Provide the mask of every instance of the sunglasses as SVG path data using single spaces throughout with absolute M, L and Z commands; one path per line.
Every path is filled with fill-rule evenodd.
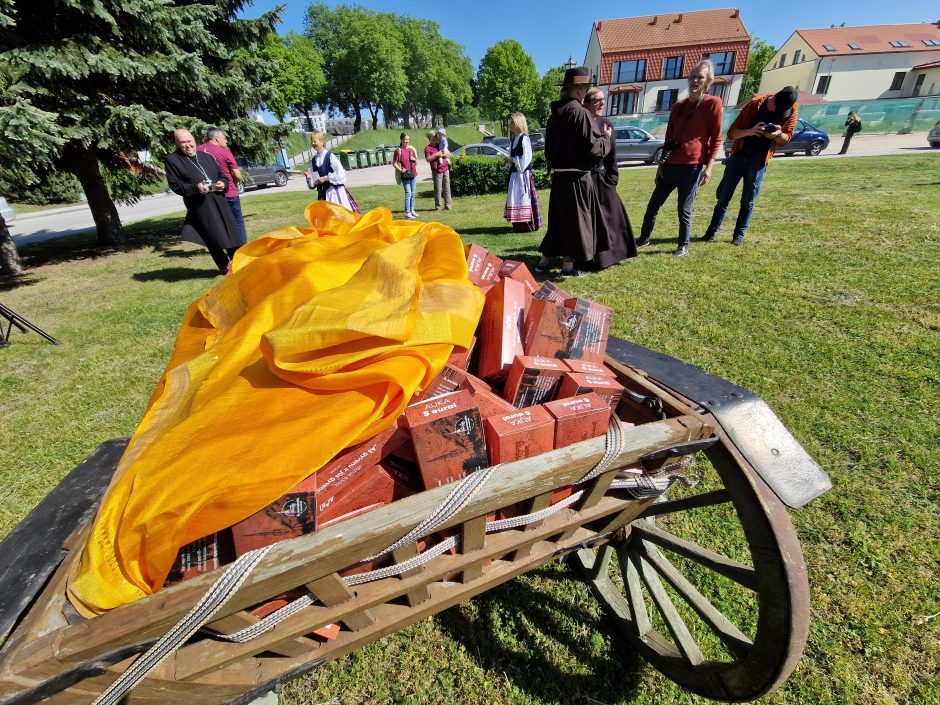
M 587 102 L 598 104 L 603 104 L 605 99 L 603 98 L 592 98 L 594 99 L 589 99 L 589 101 Z

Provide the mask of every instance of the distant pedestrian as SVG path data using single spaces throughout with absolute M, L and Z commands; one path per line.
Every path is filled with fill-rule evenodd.
M 227 146 L 227 137 L 221 129 L 212 126 L 207 132 L 207 141 L 198 147 L 198 151 L 204 152 L 213 156 L 223 174 L 228 180 L 228 187 L 224 195 L 231 209 L 236 224 L 241 234 L 242 244 L 247 243 L 247 234 L 241 207 L 238 186 L 242 180 L 242 176 L 234 156 Z
M 448 210 L 452 210 L 452 203 L 450 179 L 450 162 L 448 158 L 452 154 L 440 146 L 440 132 L 433 130 L 427 133 L 428 144 L 425 148 L 425 159 L 429 164 L 434 190 L 435 210 L 439 211 L 444 207 Z
M 360 213 L 360 207 L 346 186 L 346 173 L 337 157 L 325 148 L 324 134 L 318 130 L 310 134 L 310 141 L 315 151 L 311 164 L 311 178 L 318 194 L 318 200 L 323 200 L 340 205 L 353 212 Z
M 743 180 L 741 200 L 732 240 L 734 246 L 743 246 L 744 239 L 767 168 L 775 153 L 776 147 L 787 144 L 792 138 L 798 115 L 797 92 L 793 86 L 787 86 L 776 93 L 754 96 L 744 107 L 735 119 L 728 131 L 728 137 L 734 141 L 731 155 L 725 162 L 725 169 L 717 190 L 717 200 L 709 226 L 701 241 L 713 241 L 721 225 L 738 183 Z
M 590 269 L 604 269 L 618 263 L 623 260 L 637 255 L 637 248 L 631 224 L 625 207 L 617 191 L 617 185 L 619 181 L 619 170 L 616 151 L 616 140 L 612 137 L 610 147 L 605 157 L 599 161 L 594 170 L 594 178 L 600 205 L 601 216 L 605 223 L 608 235 L 607 249 L 597 251 L 593 260 L 580 266 Z M 604 91 L 597 87 L 592 87 L 586 92 L 585 105 L 594 114 L 599 125 L 610 125 L 610 121 L 603 117 L 605 100 Z
M 858 114 L 853 111 L 849 112 L 845 122 L 846 132 L 841 150 L 838 154 L 843 155 L 847 153 L 849 145 L 854 135 L 862 130 L 862 122 Z
M 608 249 L 608 238 L 605 224 L 601 216 L 599 201 L 592 171 L 598 160 L 604 157 L 609 150 L 612 130 L 610 126 L 600 127 L 595 124 L 594 117 L 583 105 L 584 96 L 590 83 L 590 71 L 584 66 L 565 70 L 561 98 L 550 105 L 550 114 L 546 127 L 546 158 L 552 174 L 547 233 L 540 246 L 542 256 L 536 268 L 540 273 L 550 270 L 550 257 L 561 255 L 563 261 L 561 276 L 580 276 L 586 273 L 575 266 L 574 262 L 586 262 L 592 260 L 597 252 Z
M 532 232 L 538 230 L 542 224 L 532 167 L 532 152 L 526 117 L 517 111 L 510 116 L 509 126 L 513 136 L 510 145 L 510 168 L 504 217 L 512 226 L 514 232 Z
M 404 210 L 406 219 L 415 219 L 419 216 L 415 211 L 415 187 L 417 176 L 417 152 L 410 144 L 410 136 L 403 132 L 400 136 L 400 146 L 394 150 L 393 165 L 396 170 L 396 177 L 404 187 Z
M 222 194 L 227 191 L 229 184 L 214 158 L 209 154 L 197 151 L 196 143 L 191 133 L 184 129 L 177 129 L 173 135 L 178 150 L 165 156 L 166 177 L 171 190 L 181 196 L 187 211 L 181 236 L 184 240 L 206 246 L 221 274 L 228 273 L 231 259 L 237 249 L 243 242 L 233 216 L 232 211 Z
M 689 95 L 672 106 L 665 134 L 664 154 L 668 148 L 669 156 L 659 164 L 654 178 L 655 186 L 646 210 L 638 246 L 649 244 L 659 210 L 673 191 L 677 190 L 678 219 L 679 223 L 677 248 L 673 255 L 682 257 L 687 253 L 691 235 L 692 211 L 698 188 L 710 180 L 713 164 L 721 148 L 722 100 L 706 93 L 714 79 L 714 69 L 711 61 L 705 58 L 693 67 L 688 78 Z

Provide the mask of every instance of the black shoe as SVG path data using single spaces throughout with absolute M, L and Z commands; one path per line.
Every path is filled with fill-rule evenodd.
M 537 272 L 542 273 L 548 272 L 551 268 L 551 263 L 543 265 L 541 264 L 536 264 L 533 269 Z
M 636 246 L 641 247 L 650 244 L 650 237 L 646 236 L 647 237 L 642 237 L 636 241 Z
M 713 233 L 707 233 L 705 234 L 699 238 L 699 241 L 704 242 L 713 242 L 715 239 L 715 234 Z
M 562 268 L 560 272 L 560 277 L 580 277 L 585 276 L 589 274 L 589 272 L 578 269 L 566 269 Z
M 735 235 L 732 241 L 732 245 L 735 246 L 743 246 L 744 242 L 744 235 Z
M 680 245 L 673 254 L 673 256 L 679 257 L 687 255 L 689 250 L 688 245 Z

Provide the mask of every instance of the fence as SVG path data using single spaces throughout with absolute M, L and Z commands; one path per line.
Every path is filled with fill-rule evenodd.
M 860 115 L 865 133 L 902 134 L 912 132 L 929 131 L 940 118 L 940 97 L 856 101 L 843 101 L 827 103 L 800 105 L 798 111 L 799 117 L 832 134 L 841 134 L 848 112 L 854 111 Z M 636 126 L 658 136 L 664 135 L 669 113 L 662 112 L 626 117 L 615 117 L 610 120 L 616 126 Z M 740 111 L 736 106 L 724 109 L 723 130 L 724 134 Z

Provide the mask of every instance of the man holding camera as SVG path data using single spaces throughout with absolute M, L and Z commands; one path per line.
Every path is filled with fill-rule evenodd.
M 174 140 L 178 151 L 166 155 L 164 159 L 167 180 L 171 190 L 182 197 L 187 212 L 181 236 L 184 240 L 205 246 L 222 274 L 227 273 L 231 258 L 238 247 L 243 244 L 229 204 L 223 195 L 229 184 L 212 155 L 204 152 L 198 152 L 195 140 L 190 132 L 184 129 L 174 131 Z
M 701 240 L 707 242 L 713 241 L 726 213 L 739 181 L 743 180 L 744 184 L 732 244 L 741 247 L 767 167 L 773 157 L 777 146 L 787 144 L 790 140 L 797 122 L 797 90 L 791 86 L 787 86 L 776 93 L 756 96 L 744 107 L 730 127 L 728 137 L 734 141 L 731 156 L 725 161 L 725 170 L 717 191 L 717 200 L 709 226 Z

